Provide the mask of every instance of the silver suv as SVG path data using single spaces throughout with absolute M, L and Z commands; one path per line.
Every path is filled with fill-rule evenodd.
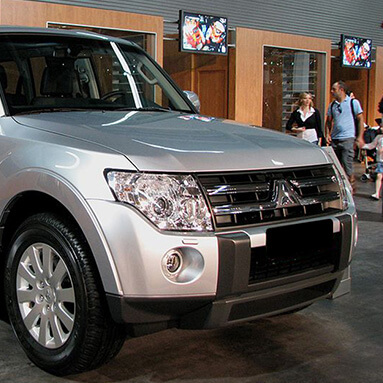
M 133 43 L 87 32 L 3 27 L 0 31 L 0 213 L 1 273 L 5 282 L 2 295 L 14 331 L 28 357 L 41 368 L 56 375 L 76 373 L 98 367 L 118 354 L 127 335 L 138 335 L 175 326 L 182 328 L 211 328 L 300 309 L 334 293 L 350 261 L 356 238 L 355 207 L 346 181 L 333 155 L 304 141 L 274 132 L 200 115 L 186 96 L 148 55 Z

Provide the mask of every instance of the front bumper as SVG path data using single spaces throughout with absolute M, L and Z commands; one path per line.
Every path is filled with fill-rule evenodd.
M 107 294 L 108 303 L 114 320 L 121 323 L 129 323 L 134 325 L 154 323 L 164 323 L 183 328 L 213 328 L 270 315 L 281 313 L 309 305 L 317 300 L 330 297 L 340 283 L 344 271 L 349 264 L 355 240 L 355 216 L 350 214 L 344 214 L 334 217 L 324 217 L 292 223 L 270 225 L 279 228 L 297 228 L 310 222 L 314 224 L 324 222 L 332 225 L 334 247 L 327 250 L 334 253 L 331 264 L 315 264 L 311 267 L 267 277 L 256 280 L 248 279 L 254 269 L 253 254 L 267 245 L 267 230 L 264 226 L 233 233 L 217 234 L 218 252 L 216 289 L 213 293 L 163 297 L 159 296 L 141 297 L 118 296 Z M 319 242 L 321 242 L 321 233 L 316 233 Z

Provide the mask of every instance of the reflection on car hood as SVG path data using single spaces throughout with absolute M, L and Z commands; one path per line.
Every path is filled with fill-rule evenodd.
M 189 115 L 173 112 L 95 112 L 62 112 L 15 116 L 17 122 L 27 126 L 67 136 L 101 145 L 123 154 L 141 171 L 188 172 L 246 170 L 281 168 L 320 164 L 328 162 L 323 152 L 312 144 L 277 132 L 236 123 L 232 121 L 208 118 L 196 115 Z

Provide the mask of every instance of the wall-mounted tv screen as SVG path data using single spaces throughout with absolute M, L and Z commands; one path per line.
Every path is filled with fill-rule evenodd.
M 363 38 L 341 35 L 341 64 L 343 67 L 358 68 L 370 68 L 371 66 L 372 40 Z
M 227 55 L 227 49 L 228 23 L 227 18 L 183 11 L 180 11 L 179 31 L 180 33 L 180 50 L 186 52 L 195 52 Z

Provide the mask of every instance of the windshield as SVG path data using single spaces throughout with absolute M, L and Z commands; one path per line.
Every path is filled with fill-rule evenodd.
M 142 50 L 128 44 L 119 44 L 100 39 L 48 35 L 21 35 L 0 36 L 0 78 L 2 98 L 7 104 L 10 114 L 28 113 L 58 110 L 92 110 L 96 109 L 109 110 L 176 110 L 191 113 L 189 105 L 154 62 Z

